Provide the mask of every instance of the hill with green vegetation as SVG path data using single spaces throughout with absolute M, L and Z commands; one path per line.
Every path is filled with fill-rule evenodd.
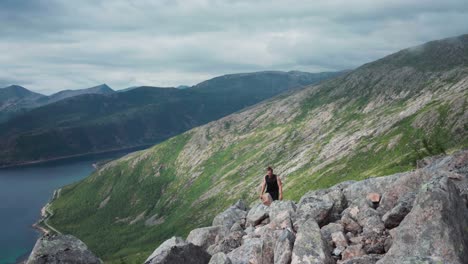
M 46 220 L 48 224 L 64 233 L 75 235 L 86 243 L 92 251 L 108 263 L 142 263 L 159 244 L 174 235 L 185 237 L 193 228 L 210 225 L 213 217 L 240 198 L 252 203 L 258 198 L 260 182 L 267 166 L 272 166 L 284 182 L 284 198 L 297 201 L 306 191 L 325 188 L 346 180 L 360 180 L 414 169 L 421 158 L 441 153 L 450 153 L 468 146 L 468 113 L 467 109 L 468 89 L 468 34 L 454 38 L 441 40 L 404 50 L 363 66 L 336 78 L 273 98 L 244 110 L 178 135 L 148 149 L 132 153 L 107 164 L 82 181 L 63 187 L 49 208 L 53 214 Z
M 93 153 L 151 145 L 200 125 L 222 117 L 286 91 L 298 89 L 306 85 L 316 83 L 342 73 L 268 72 L 255 72 L 257 73 L 236 74 L 221 76 L 186 89 L 147 87 L 140 87 L 122 92 L 114 92 L 106 84 L 84 90 L 63 91 L 42 100 L 55 101 L 31 110 L 0 124 L 0 167 Z

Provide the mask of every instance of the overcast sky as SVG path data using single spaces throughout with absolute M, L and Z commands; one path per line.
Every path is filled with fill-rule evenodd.
M 105 83 L 116 89 L 139 85 L 174 86 L 183 84 L 192 85 L 215 76 L 230 73 L 266 70 L 297 70 L 313 72 L 342 70 L 352 68 L 410 46 L 437 39 L 468 33 L 468 0 L 440 0 L 429 1 L 417 0 L 359 0 L 327 1 L 309 0 L 300 1 L 208 0 L 101 1 L 95 0 L 64 1 L 18 0 L 0 0 L 0 87 L 15 83 L 41 93 L 49 94 L 58 90 L 83 88 Z

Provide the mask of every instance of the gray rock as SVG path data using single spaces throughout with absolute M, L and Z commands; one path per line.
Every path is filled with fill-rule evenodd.
M 297 219 L 294 223 L 295 230 L 298 230 L 303 223 L 307 221 L 307 219 L 313 219 L 321 226 L 322 226 L 328 223 L 330 214 L 334 204 L 330 198 L 326 196 L 311 196 L 313 195 L 307 197 L 307 199 L 302 199 L 298 206 L 297 211 Z
M 293 232 L 292 232 L 288 229 L 283 229 L 276 242 L 274 253 L 274 264 L 289 264 L 291 261 L 292 256 L 292 252 L 295 240 L 295 236 Z
M 216 242 L 216 243 L 211 245 L 207 248 L 207 252 L 213 255 L 219 252 L 228 253 L 240 246 L 242 242 L 242 238 L 245 233 L 241 231 L 233 231 L 235 232 L 231 232 L 226 236 L 217 241 Z
M 255 226 L 261 223 L 264 219 L 268 218 L 269 214 L 268 216 L 269 207 L 265 205 L 261 204 L 257 204 L 257 205 L 253 207 L 249 210 L 247 215 L 246 218 L 246 224 L 251 226 Z
M 269 212 L 269 216 L 270 222 L 272 227 L 277 228 L 292 228 L 292 224 L 295 220 L 296 216 L 296 206 L 294 202 L 290 201 L 275 201 L 270 205 Z
M 278 238 L 283 230 L 278 230 L 272 229 L 267 227 L 268 228 L 265 228 L 260 237 L 262 239 L 263 243 L 263 248 L 262 252 L 263 258 L 264 263 L 274 263 L 274 256 Z
M 244 201 L 241 199 L 239 199 L 233 206 L 241 210 L 246 211 L 248 210 L 248 208 Z
M 410 211 L 411 211 L 415 197 L 416 196 L 414 192 L 410 192 L 400 197 L 395 207 L 394 207 L 389 211 L 383 215 L 382 220 L 383 221 L 386 228 L 393 228 L 399 225 L 399 224 Z
M 392 183 L 394 183 L 402 174 L 395 174 L 389 176 L 372 178 L 366 179 L 361 181 L 355 182 L 349 185 L 343 189 L 343 193 L 349 205 L 358 204 L 362 202 L 360 201 L 366 200 L 367 195 L 370 193 L 384 193 Z
M 225 226 L 230 229 L 235 223 L 239 223 L 241 226 L 245 224 L 245 219 L 247 214 L 246 211 L 240 209 L 234 206 L 231 206 L 223 212 L 217 215 L 213 220 L 212 225 L 216 226 L 220 225 Z
M 359 225 L 363 228 L 363 232 L 370 232 L 381 233 L 385 230 L 385 226 L 378 212 L 367 204 L 362 204 L 359 208 L 356 219 Z
M 363 249 L 361 244 L 354 244 L 356 245 L 351 245 L 346 248 L 342 253 L 342 260 L 345 261 L 352 260 L 350 259 L 361 257 L 365 255 L 365 253 Z
M 209 263 L 207 264 L 232 264 L 231 260 L 229 258 L 226 254 L 222 252 L 217 252 L 219 253 L 214 254 L 211 258 Z
M 300 227 L 298 231 L 294 245 L 291 264 L 308 263 L 306 264 L 315 263 L 333 263 L 327 243 L 323 238 L 321 234 L 319 226 L 314 219 L 309 219 L 303 223 Z
M 264 262 L 263 255 L 263 240 L 260 238 L 252 238 L 245 240 L 243 244 L 239 247 L 227 254 L 232 263 L 233 264 L 245 264 L 256 263 L 254 264 L 269 263 L 266 259 Z
M 321 228 L 321 232 L 324 239 L 328 242 L 331 247 L 333 245 L 331 234 L 337 232 L 344 232 L 344 228 L 341 224 L 337 223 L 329 223 Z
M 354 234 L 360 233 L 362 231 L 362 227 L 358 224 L 357 219 L 357 215 L 359 212 L 359 207 L 355 206 L 353 207 L 349 207 L 344 210 L 342 214 L 341 223 L 343 226 L 345 231 Z
M 380 258 L 381 260 L 382 255 L 374 254 L 369 254 L 371 255 L 366 255 L 358 257 L 353 258 L 339 263 L 342 264 L 372 264 L 376 263 Z
M 243 231 L 242 225 L 241 227 L 240 223 L 237 222 L 231 227 L 230 232 L 242 231 L 241 232 Z
M 381 254 L 385 253 L 385 244 L 387 240 L 387 237 L 383 234 L 377 233 L 372 231 L 370 232 L 363 232 L 362 235 L 363 248 L 367 255 L 368 254 Z
M 214 244 L 218 240 L 220 240 L 225 237 L 229 233 L 229 229 L 224 226 L 211 226 L 209 227 L 204 227 L 195 229 L 191 231 L 187 237 L 187 242 L 188 242 L 201 247 L 206 250 L 210 246 Z
M 403 220 L 398 227 L 392 230 L 393 243 L 389 250 L 382 259 L 378 262 L 379 264 L 396 263 L 403 263 L 410 258 L 426 259 L 428 264 L 432 261 L 440 261 L 445 263 L 464 264 L 468 258 L 468 217 L 468 210 L 461 198 L 460 192 L 452 180 L 442 175 L 434 177 L 429 182 L 422 185 L 420 189 L 411 211 Z
M 331 234 L 332 240 L 335 246 L 338 247 L 346 247 L 348 246 L 348 242 L 343 232 L 339 231 Z
M 185 241 L 179 237 L 172 237 L 161 244 L 148 258 L 145 262 L 145 264 L 183 264 L 187 263 L 200 264 L 205 264 L 210 261 L 211 255 L 209 254 L 199 246 L 194 245 Z
M 320 227 L 328 223 L 340 219 L 341 213 L 346 207 L 348 202 L 347 202 L 342 190 L 355 182 L 351 181 L 347 181 L 336 185 L 327 189 L 311 191 L 302 196 L 298 204 L 298 207 L 296 211 L 297 217 L 297 222 L 294 223 L 295 228 L 298 228 L 304 221 L 310 217 L 314 218 Z
M 93 254 L 82 241 L 71 235 L 45 235 L 38 239 L 26 263 L 29 264 L 49 264 L 68 263 L 72 264 L 85 263 L 93 264 L 96 263 L 102 263 L 102 261 Z

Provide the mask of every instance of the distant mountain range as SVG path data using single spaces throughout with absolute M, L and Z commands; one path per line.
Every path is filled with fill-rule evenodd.
M 72 234 L 84 241 L 93 251 L 107 263 L 142 263 L 160 243 L 174 235 L 186 237 L 193 228 L 211 225 L 214 216 L 241 197 L 249 204 L 258 200 L 259 186 L 267 166 L 272 166 L 283 181 L 285 199 L 298 201 L 309 190 L 327 188 L 337 183 L 350 180 L 359 180 L 416 169 L 418 161 L 427 156 L 453 152 L 468 147 L 468 34 L 458 37 L 431 42 L 395 53 L 332 79 L 278 96 L 171 138 L 148 149 L 132 153 L 105 165 L 84 180 L 61 189 L 59 197 L 48 207 L 53 214 L 46 222 L 63 233 Z M 321 193 L 309 202 L 321 210 L 311 209 L 311 214 L 326 218 L 330 210 L 351 200 L 322 201 Z M 208 82 L 199 86 L 206 95 L 213 91 Z M 226 106 L 229 102 L 223 93 L 214 97 Z M 231 77 L 225 76 L 213 81 L 227 81 Z M 359 188 L 349 193 L 364 195 Z M 260 236 L 265 229 L 257 229 L 254 233 Z M 389 191 L 391 201 L 397 192 Z M 431 189 L 431 182 L 420 188 Z M 444 159 L 444 164 L 456 164 Z M 424 200 L 428 204 L 441 202 Z M 426 215 L 417 219 L 427 220 Z M 402 181 L 411 185 L 414 181 Z M 407 186 L 397 185 L 406 190 Z
M 342 74 L 342 72 L 331 72 L 319 73 L 267 71 L 263 72 L 223 75 L 185 89 L 149 87 L 132 87 L 126 91 L 116 92 L 105 84 L 82 90 L 68 90 L 59 92 L 50 96 L 45 96 L 31 92 L 22 87 L 3 88 L 4 92 L 4 105 L 10 105 L 2 113 L 11 115 L 10 119 L 0 124 L 0 166 L 7 166 L 47 160 L 154 144 L 191 128 L 219 118 L 284 92 L 297 89 Z
M 107 94 L 115 92 L 115 91 L 105 84 L 102 84 L 91 88 L 74 90 L 63 90 L 48 96 L 33 92 L 21 86 L 16 85 L 12 85 L 4 88 L 0 88 L 0 122 L 4 122 L 16 115 L 26 112 L 31 109 L 71 97 L 84 94 Z

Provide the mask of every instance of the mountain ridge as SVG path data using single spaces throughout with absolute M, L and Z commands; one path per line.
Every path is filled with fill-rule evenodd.
M 336 78 L 270 99 L 238 112 L 190 130 L 145 150 L 129 154 L 104 166 L 81 182 L 64 187 L 60 199 L 54 200 L 51 206 L 55 213 L 48 221 L 56 228 L 79 237 L 99 256 L 111 263 L 123 258 L 129 261 L 143 261 L 142 252 L 150 253 L 149 243 L 159 244 L 174 234 L 184 236 L 194 228 L 207 225 L 220 208 L 225 208 L 240 198 L 249 202 L 256 199 L 259 181 L 265 167 L 272 165 L 283 180 L 286 199 L 298 200 L 306 191 L 329 187 L 346 180 L 359 180 L 411 170 L 421 158 L 442 153 L 450 153 L 468 146 L 467 127 L 468 68 L 462 63 L 447 63 L 450 67 L 442 67 L 435 71 L 430 67 L 421 67 L 409 63 L 404 67 L 396 66 L 391 55 L 373 64 L 367 64 Z M 468 54 L 450 44 L 439 49 L 440 53 L 449 52 L 465 58 Z M 464 34 L 458 38 L 466 47 L 468 40 Z M 114 242 L 98 241 L 98 237 L 107 237 Z M 99 230 L 94 227 L 105 225 L 107 230 Z
M 82 94 L 39 107 L 18 116 L 4 123 L 0 123 L 0 166 L 11 166 L 19 164 L 87 153 L 154 144 L 162 140 L 197 126 L 221 117 L 291 89 L 300 89 L 303 82 L 296 82 L 296 77 L 286 73 L 274 74 L 276 82 L 273 87 L 270 79 L 272 74 L 266 76 L 262 73 L 252 73 L 255 82 L 238 75 L 229 80 L 210 85 L 207 90 L 202 87 L 184 89 L 143 86 L 122 92 L 114 92 L 106 94 Z M 323 74 L 304 73 L 308 78 L 305 82 L 317 82 L 338 74 L 329 73 Z

